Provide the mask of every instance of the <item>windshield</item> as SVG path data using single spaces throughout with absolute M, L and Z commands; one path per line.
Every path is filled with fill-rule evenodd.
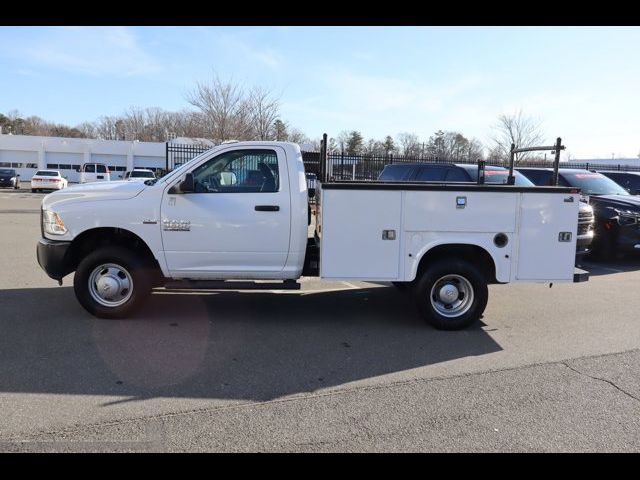
M 137 171 L 133 171 L 130 176 L 130 177 L 149 178 L 155 178 L 155 174 L 154 176 L 153 172 Z
M 508 179 L 509 172 L 506 170 L 493 170 L 485 169 L 485 183 L 490 184 L 506 184 Z M 515 185 L 520 186 L 527 187 L 531 187 L 536 186 L 524 176 L 514 171 Z
M 58 172 L 50 171 L 37 171 L 35 175 L 40 176 L 47 176 L 56 177 L 58 176 Z
M 15 175 L 15 170 L 7 169 L 0 169 L 0 174 L 5 175 Z
M 599 173 L 584 171 L 586 172 L 562 172 L 562 175 L 569 184 L 573 187 L 577 187 L 581 189 L 583 195 L 630 195 L 627 191 L 611 179 Z

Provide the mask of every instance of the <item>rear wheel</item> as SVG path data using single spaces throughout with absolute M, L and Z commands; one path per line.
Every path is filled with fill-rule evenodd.
M 426 268 L 415 284 L 413 292 L 418 308 L 424 319 L 435 328 L 443 330 L 456 330 L 466 328 L 479 320 L 486 307 L 488 299 L 488 290 L 486 277 L 476 265 L 463 260 L 448 259 L 438 261 Z
M 152 277 L 142 261 L 133 252 L 121 247 L 105 247 L 90 254 L 81 261 L 77 268 L 74 279 L 74 291 L 79 302 L 91 314 L 101 318 L 125 318 L 138 309 L 150 292 Z

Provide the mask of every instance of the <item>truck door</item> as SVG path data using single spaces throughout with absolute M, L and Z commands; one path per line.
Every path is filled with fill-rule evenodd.
M 162 238 L 168 268 L 176 278 L 225 278 L 237 273 L 241 276 L 250 276 L 251 272 L 262 273 L 281 271 L 285 265 L 289 249 L 290 233 L 290 200 L 287 161 L 284 149 L 277 147 L 254 147 L 226 150 L 203 162 L 193 169 L 195 193 L 169 194 L 166 190 L 161 205 Z

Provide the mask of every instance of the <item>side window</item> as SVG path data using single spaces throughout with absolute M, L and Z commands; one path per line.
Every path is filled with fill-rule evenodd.
M 107 173 L 107 171 L 105 165 L 97 165 L 97 173 Z
M 95 173 L 95 165 L 91 164 L 87 164 L 89 165 L 85 165 L 85 167 L 84 172 L 89 173 Z
M 278 161 L 276 152 L 272 150 L 253 149 L 251 150 L 237 150 L 224 153 L 213 158 L 196 168 L 193 172 L 195 189 L 195 193 L 260 193 L 277 192 L 279 188 L 279 180 Z
M 569 187 L 571 186 L 566 180 L 563 176 L 559 175 L 558 180 L 558 185 L 561 186 Z M 549 177 L 548 184 L 551 184 L 553 180 L 553 176 L 551 174 Z
M 446 169 L 441 167 L 421 167 L 416 177 L 416 181 L 439 181 L 444 180 L 444 176 L 446 172 Z
M 538 171 L 534 170 L 526 171 L 520 173 L 524 175 L 533 183 L 537 186 L 542 186 L 549 185 L 551 181 L 551 176 L 546 174 L 549 172 L 543 171 Z
M 640 176 L 634 175 L 630 175 L 626 183 L 624 184 L 633 190 L 639 190 L 640 188 Z
M 460 168 L 448 168 L 446 175 L 446 181 L 451 182 L 467 182 L 473 180 L 469 178 L 467 172 Z

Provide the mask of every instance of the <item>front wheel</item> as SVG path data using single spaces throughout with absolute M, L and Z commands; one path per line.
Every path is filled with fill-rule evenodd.
M 426 268 L 416 283 L 413 292 L 419 310 L 425 320 L 436 329 L 447 330 L 457 330 L 465 328 L 479 320 L 486 307 L 488 299 L 488 289 L 486 277 L 478 267 L 471 263 L 461 260 L 449 259 L 436 262 Z
M 121 247 L 104 247 L 90 254 L 81 261 L 77 268 L 74 279 L 74 289 L 77 299 L 88 312 L 98 317 L 111 319 L 124 318 L 133 313 L 143 302 L 149 294 L 151 287 L 151 277 L 150 272 L 146 271 L 144 264 L 130 251 Z

